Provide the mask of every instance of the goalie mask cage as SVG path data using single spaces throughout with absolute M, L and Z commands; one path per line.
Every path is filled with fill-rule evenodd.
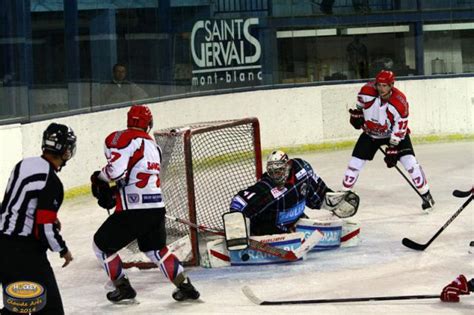
M 256 117 L 237 120 L 203 122 L 165 129 L 154 132 L 155 140 L 162 150 L 162 158 L 160 175 L 167 213 L 175 217 L 188 220 L 196 224 L 219 230 L 223 230 L 222 214 L 229 211 L 230 200 L 237 192 L 255 183 L 262 176 L 262 166 L 259 123 Z M 192 246 L 192 256 L 184 263 L 188 265 L 198 265 L 200 260 L 199 243 L 199 236 L 196 230 L 178 222 L 167 220 L 166 224 L 169 243 L 186 235 L 190 235 Z

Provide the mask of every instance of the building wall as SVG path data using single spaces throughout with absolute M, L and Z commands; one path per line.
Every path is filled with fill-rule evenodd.
M 318 86 L 296 88 L 263 90 L 251 92 L 198 97 L 149 104 L 154 116 L 155 128 L 164 128 L 203 121 L 234 119 L 254 116 L 259 119 L 261 126 L 261 138 L 263 148 L 271 148 L 351 139 L 355 140 L 360 132 L 350 127 L 348 109 L 354 106 L 357 93 L 362 84 L 346 84 L 342 85 Z M 410 119 L 409 126 L 414 136 L 422 135 L 456 133 L 467 134 L 474 134 L 474 113 L 473 109 L 474 95 L 474 77 L 460 78 L 401 81 L 395 84 L 407 95 L 410 105 Z M 102 166 L 105 161 L 103 154 L 103 140 L 111 131 L 126 128 L 126 108 L 53 119 L 54 121 L 70 125 L 78 136 L 77 151 L 76 155 L 60 173 L 66 189 L 87 184 L 91 173 Z M 20 158 L 41 154 L 41 135 L 51 120 L 21 125 L 8 125 L 0 127 L 0 144 L 2 148 L 0 155 L 0 191 L 4 190 L 11 169 Z

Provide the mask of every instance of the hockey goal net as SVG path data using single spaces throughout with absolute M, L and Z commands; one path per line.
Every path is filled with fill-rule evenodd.
M 162 151 L 162 159 L 160 175 L 167 213 L 171 216 L 190 221 L 195 224 L 218 230 L 223 230 L 222 214 L 228 211 L 231 199 L 237 192 L 253 184 L 262 174 L 262 165 L 259 126 L 258 118 L 247 118 L 237 120 L 202 122 L 155 131 L 154 136 Z M 189 235 L 192 251 L 184 263 L 188 265 L 198 265 L 200 261 L 200 239 L 203 235 L 187 225 L 173 221 L 167 219 L 167 225 L 168 244 Z M 127 265 L 147 268 L 148 264 L 144 263 L 141 258 L 134 258 L 137 260 Z

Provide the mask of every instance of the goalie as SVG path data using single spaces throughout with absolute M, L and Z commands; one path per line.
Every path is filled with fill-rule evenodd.
M 308 162 L 300 158 L 289 159 L 287 154 L 278 150 L 272 152 L 268 157 L 266 171 L 257 183 L 239 192 L 233 197 L 230 207 L 231 212 L 238 211 L 250 219 L 250 235 L 261 235 L 289 233 L 294 231 L 296 222 L 301 218 L 305 218 L 304 210 L 306 206 L 312 209 L 319 209 L 323 207 L 331 211 L 340 218 L 347 218 L 356 214 L 359 203 L 359 198 L 354 192 L 333 192 L 315 172 Z

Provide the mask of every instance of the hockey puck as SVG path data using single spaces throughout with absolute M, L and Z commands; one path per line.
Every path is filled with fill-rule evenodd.
M 5 287 L 3 298 L 3 303 L 6 309 L 12 312 L 26 314 L 38 312 L 46 306 L 46 291 L 43 286 L 37 283 L 29 281 L 19 281 L 10 284 Z
M 470 247 L 474 247 L 474 241 L 471 241 L 470 243 Z
M 242 261 L 248 261 L 250 258 L 250 256 L 246 253 L 242 255 L 241 258 Z

